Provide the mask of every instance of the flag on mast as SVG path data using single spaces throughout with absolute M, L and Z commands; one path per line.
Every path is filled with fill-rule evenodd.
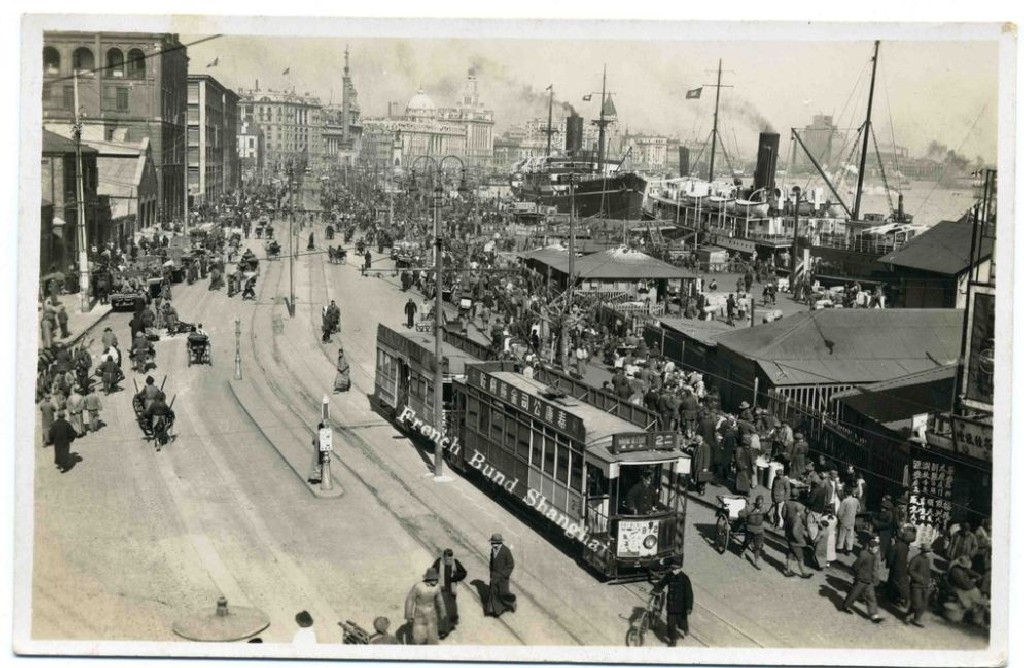
M 592 98 L 592 94 L 587 94 L 582 97 L 583 101 L 590 101 Z
M 286 76 L 290 74 L 290 66 L 289 66 L 282 72 L 282 76 Z
M 218 65 L 219 61 L 219 56 L 218 56 L 211 62 L 206 65 L 207 68 L 214 67 Z
M 685 97 L 687 99 L 699 99 L 701 96 L 702 87 L 698 87 L 700 88 L 692 89 L 687 91 Z
M 553 83 L 543 90 L 548 91 L 552 91 L 553 89 Z

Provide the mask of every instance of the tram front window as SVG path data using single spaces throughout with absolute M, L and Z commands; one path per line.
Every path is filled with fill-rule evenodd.
M 646 466 L 623 466 L 619 483 L 621 489 L 628 490 L 624 497 L 620 495 L 619 511 L 624 514 L 647 515 L 655 512 L 658 508 L 658 482 L 660 478 L 657 474 L 656 467 Z

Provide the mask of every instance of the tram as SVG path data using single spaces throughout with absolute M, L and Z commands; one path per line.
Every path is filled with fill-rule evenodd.
M 618 582 L 644 578 L 670 556 L 682 558 L 690 461 L 678 433 L 649 431 L 657 416 L 641 407 L 622 402 L 612 393 L 589 386 L 557 372 L 541 369 L 535 379 L 518 373 L 513 362 L 484 362 L 446 340 L 443 345 L 444 418 L 436 421 L 433 408 L 434 340 L 432 334 L 378 325 L 375 402 L 402 429 L 441 445 L 449 465 L 495 494 L 530 508 L 539 525 L 565 535 L 583 563 L 600 577 Z
M 389 413 L 399 427 L 407 429 L 419 420 L 421 425 L 428 425 L 449 432 L 453 396 L 452 380 L 464 376 L 467 362 L 477 359 L 447 342 L 442 344 L 443 403 L 444 415 L 441 421 L 436 420 L 434 413 L 434 370 L 436 366 L 434 352 L 435 342 L 432 333 L 391 327 L 379 322 L 377 336 L 377 350 L 374 399 L 379 408 Z
M 610 411 L 594 399 L 609 399 L 595 388 L 568 393 L 551 387 L 547 382 L 517 373 L 508 362 L 484 362 L 469 365 L 464 378 L 454 380 L 456 434 L 461 445 L 454 456 L 468 473 L 480 476 L 500 493 L 516 498 L 579 544 L 582 561 L 600 576 L 617 582 L 645 577 L 647 568 L 658 568 L 665 557 L 683 555 L 684 528 L 687 502 L 685 478 L 690 472 L 690 456 L 683 450 L 679 433 L 646 431 L 652 417 L 641 410 Z

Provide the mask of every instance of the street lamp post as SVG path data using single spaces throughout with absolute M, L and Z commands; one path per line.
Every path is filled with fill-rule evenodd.
M 234 321 L 235 325 L 236 346 L 235 349 L 235 366 L 234 377 L 237 381 L 242 379 L 242 373 L 240 349 L 240 344 L 241 326 L 240 317 L 236 316 Z
M 83 125 L 81 121 L 78 91 L 78 78 L 76 69 L 74 77 L 74 95 L 75 117 L 72 127 L 75 140 L 77 220 L 76 228 L 79 248 L 79 267 L 80 277 L 79 284 L 80 308 L 83 313 L 89 311 L 89 297 L 90 279 L 88 255 L 88 243 L 86 223 L 83 164 L 81 146 L 81 138 Z

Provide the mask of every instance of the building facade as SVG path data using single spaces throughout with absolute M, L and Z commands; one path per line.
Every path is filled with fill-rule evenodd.
M 306 93 L 300 96 L 293 91 L 262 91 L 257 86 L 254 90 L 240 91 L 238 109 L 240 122 L 250 127 L 257 127 L 263 134 L 264 151 L 263 165 L 267 174 L 279 177 L 286 174 L 288 168 L 300 169 L 322 167 L 324 163 L 324 135 L 323 106 L 319 98 Z
M 44 129 L 42 140 L 41 173 L 42 217 L 40 229 L 40 268 L 42 275 L 57 271 L 67 271 L 69 265 L 77 262 L 79 229 L 77 186 L 77 169 L 75 145 L 73 141 Z M 89 240 L 93 239 L 96 232 L 94 222 L 102 217 L 96 210 L 99 203 L 97 192 L 98 183 L 97 150 L 84 145 L 81 150 L 85 210 Z
M 263 167 L 264 145 L 263 132 L 257 127 L 243 122 L 239 128 L 237 139 L 238 144 L 237 149 L 239 164 L 240 176 L 243 182 L 260 181 L 264 173 Z
M 804 145 L 818 163 L 824 166 L 831 166 L 836 158 L 843 145 L 843 133 L 834 125 L 832 115 L 813 115 L 811 123 L 798 132 Z M 815 169 L 806 152 L 794 144 L 794 157 L 793 162 L 794 168 L 803 171 L 810 171 Z
M 156 33 L 55 31 L 43 33 L 43 120 L 45 129 L 70 137 L 70 125 L 75 117 L 75 84 L 83 126 L 83 138 L 136 144 L 144 138 L 149 138 L 157 178 L 158 202 L 157 219 L 162 222 L 181 217 L 184 208 L 186 103 L 188 56 L 176 33 Z
M 410 165 L 420 156 L 442 157 L 450 154 L 461 158 L 468 168 L 489 168 L 494 150 L 493 114 L 479 99 L 478 84 L 474 71 L 470 70 L 459 98 L 453 108 L 439 108 L 423 90 L 419 90 L 409 101 L 403 113 L 399 114 L 398 105 L 392 102 L 388 104 L 389 114 L 385 118 L 366 118 L 363 124 L 367 132 L 393 135 L 401 144 L 400 163 Z
M 240 176 L 237 138 L 238 134 L 238 95 L 225 87 L 212 77 L 205 75 L 188 75 L 188 194 L 190 205 L 207 202 L 233 192 L 238 188 Z

